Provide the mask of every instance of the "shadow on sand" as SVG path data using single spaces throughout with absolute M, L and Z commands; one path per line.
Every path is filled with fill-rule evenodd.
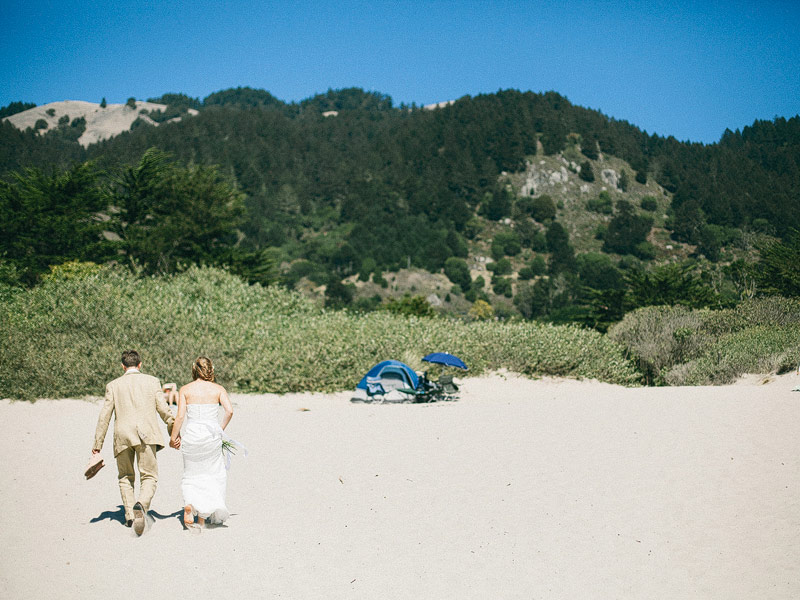
M 106 520 L 115 521 L 125 525 L 124 509 L 122 505 L 118 505 L 116 510 L 112 511 L 111 510 L 105 511 L 90 520 L 90 523 L 95 523 Z M 172 518 L 176 518 L 182 522 L 183 511 L 181 509 L 169 514 L 161 514 L 152 510 L 148 511 L 148 516 L 150 519 L 161 520 Z

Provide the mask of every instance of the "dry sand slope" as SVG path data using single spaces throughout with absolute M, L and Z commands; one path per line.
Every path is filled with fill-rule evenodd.
M 4 598 L 141 598 L 191 594 L 195 598 L 473 598 L 477 599 L 586 598 L 800 598 L 800 485 L 800 392 L 789 391 L 800 381 L 791 374 L 759 386 L 755 381 L 728 387 L 631 389 L 593 382 L 533 380 L 496 376 L 464 380 L 461 401 L 428 405 L 351 405 L 348 394 L 234 396 L 236 413 L 228 432 L 249 447 L 249 458 L 236 456 L 229 475 L 228 504 L 233 514 L 226 526 L 191 535 L 179 522 L 181 457 L 168 447 L 160 455 L 160 486 L 152 507 L 153 524 L 141 539 L 122 526 L 110 436 L 102 453 L 110 465 L 89 482 L 82 479 L 100 403 L 76 400 L 0 403 L 5 435 L 0 438 L 3 560 L 0 566 L 0 589 Z

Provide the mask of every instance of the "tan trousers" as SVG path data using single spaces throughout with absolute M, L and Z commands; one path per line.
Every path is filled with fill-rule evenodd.
M 135 477 L 134 460 L 135 456 L 140 478 L 140 487 L 139 500 L 145 511 L 149 510 L 150 504 L 157 488 L 158 469 L 155 445 L 147 445 L 143 444 L 137 447 L 125 449 L 116 456 L 120 491 L 124 508 L 126 520 L 133 520 L 132 508 L 135 503 L 134 488 Z

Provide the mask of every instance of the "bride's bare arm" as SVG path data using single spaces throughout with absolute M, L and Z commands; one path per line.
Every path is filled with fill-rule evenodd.
M 224 430 L 230 421 L 233 415 L 233 409 L 231 403 L 227 394 L 226 390 L 223 388 L 220 394 L 220 403 L 224 410 L 224 416 L 220 427 Z
M 177 414 L 174 421 L 171 434 L 170 446 L 177 449 L 180 448 L 180 431 L 186 412 L 186 397 L 183 388 L 181 388 L 178 399 L 178 405 Z

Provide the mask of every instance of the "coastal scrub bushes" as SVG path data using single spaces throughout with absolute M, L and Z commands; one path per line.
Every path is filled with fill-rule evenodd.
M 800 300 L 777 297 L 766 297 L 747 300 L 733 308 L 714 311 L 706 309 L 691 309 L 681 306 L 651 306 L 632 311 L 609 329 L 609 337 L 626 348 L 626 356 L 634 360 L 647 382 L 659 385 L 705 385 L 730 383 L 744 373 L 782 373 L 796 367 L 800 359 Z
M 221 382 L 235 392 L 267 392 L 326 391 L 350 389 L 376 361 L 394 357 L 422 370 L 421 357 L 432 351 L 449 351 L 461 356 L 474 374 L 502 368 L 531 376 L 549 375 L 588 378 L 629 385 L 641 382 L 632 362 L 623 357 L 621 346 L 604 335 L 574 326 L 557 326 L 534 323 L 465 322 L 434 318 L 396 315 L 385 311 L 364 314 L 327 310 L 295 293 L 276 286 L 249 285 L 222 269 L 194 267 L 175 275 L 136 277 L 123 270 L 106 267 L 77 268 L 73 266 L 57 268 L 33 288 L 0 294 L 0 397 L 28 398 L 102 395 L 106 382 L 120 374 L 119 355 L 125 347 L 140 350 L 148 373 L 181 384 L 189 382 L 191 362 L 200 354 L 214 359 Z

